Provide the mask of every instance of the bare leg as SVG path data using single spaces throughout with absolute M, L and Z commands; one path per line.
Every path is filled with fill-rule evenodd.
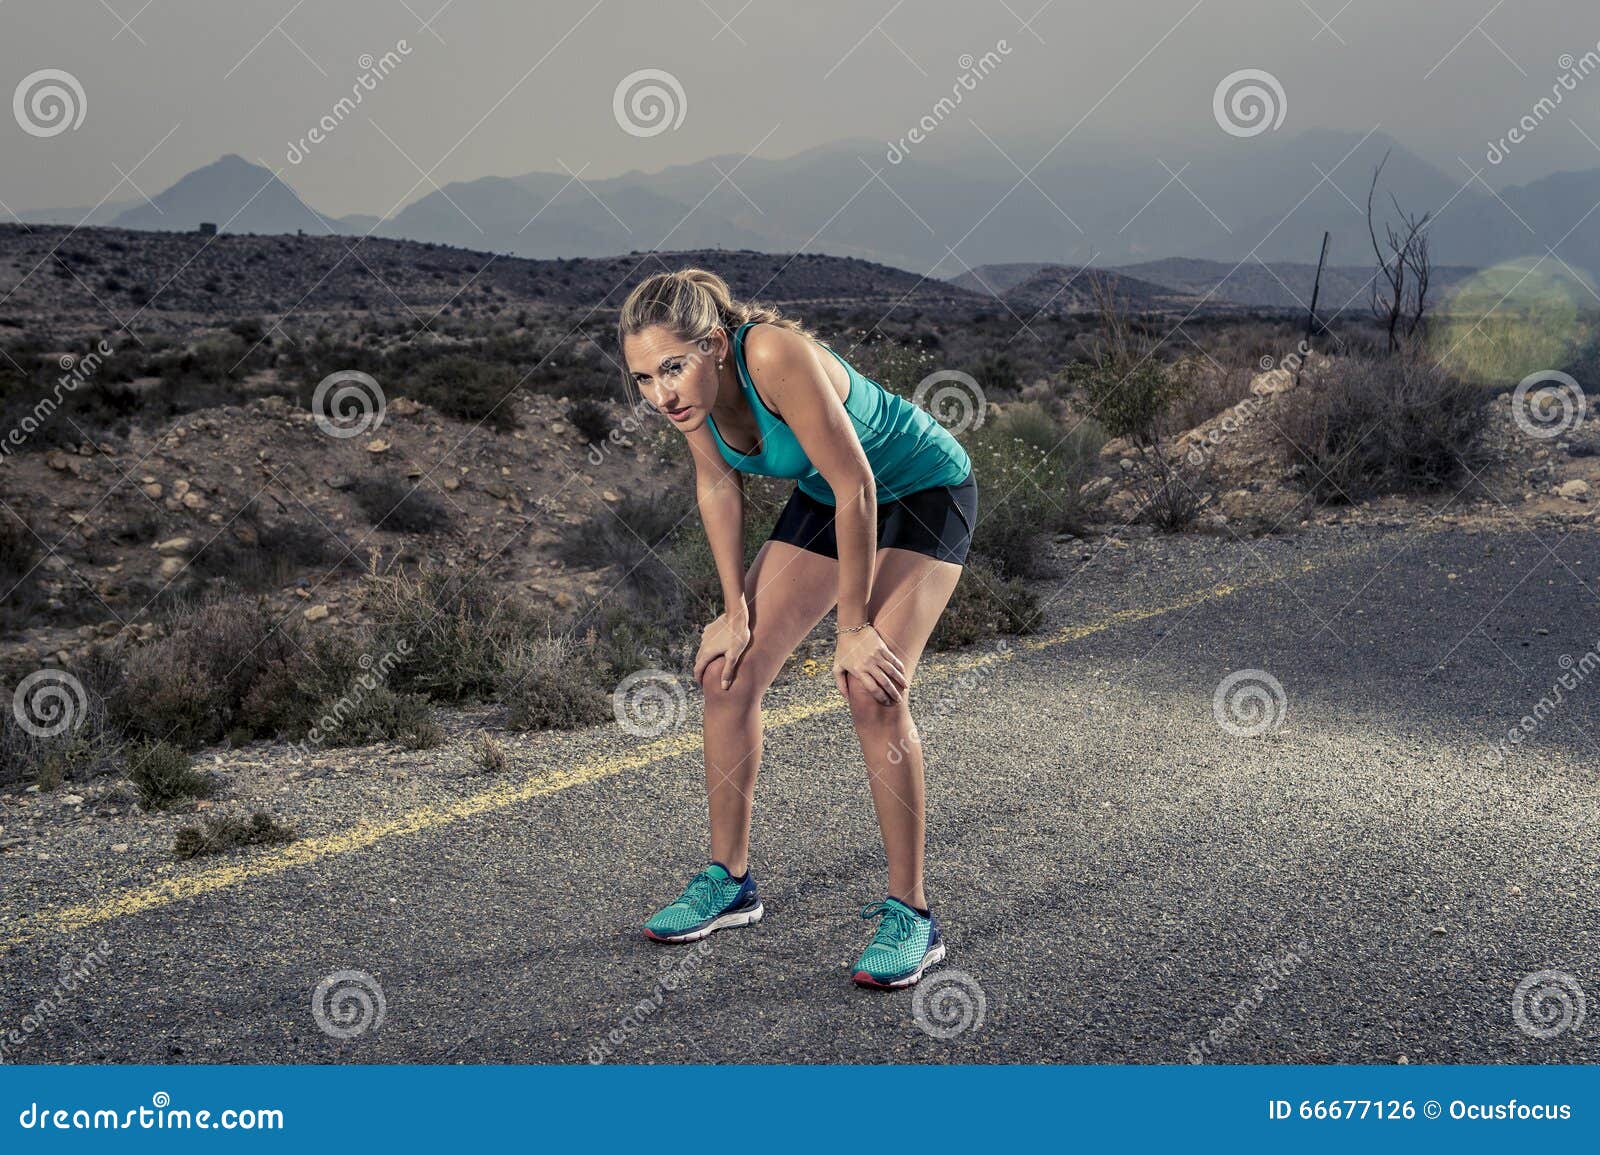
M 736 667 L 733 685 L 724 691 L 720 685 L 724 659 L 719 657 L 705 671 L 704 751 L 711 834 L 711 855 L 737 876 L 747 869 L 753 791 L 762 751 L 761 699 L 786 660 L 836 602 L 838 562 L 783 542 L 769 541 L 762 547 L 746 575 L 746 596 L 750 609 L 751 643 Z
M 924 765 L 920 738 L 910 712 L 910 688 L 899 703 L 882 705 L 852 681 L 849 688 L 852 716 L 868 770 L 871 791 L 888 862 L 888 894 L 916 907 L 927 907 L 923 878 L 925 828 L 924 805 Z M 959 580 L 963 567 L 908 550 L 888 548 L 878 551 L 869 614 L 882 637 L 904 665 L 908 682 L 914 687 L 915 669 L 924 647 Z

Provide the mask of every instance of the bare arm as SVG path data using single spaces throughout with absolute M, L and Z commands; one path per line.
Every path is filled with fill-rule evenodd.
M 732 682 L 737 662 L 750 639 L 748 607 L 744 595 L 744 492 L 742 475 L 728 465 L 717 449 L 709 431 L 703 426 L 687 436 L 695 465 L 697 505 L 716 566 L 724 599 L 725 612 L 706 627 L 693 676 L 700 683 L 706 667 L 720 654 L 725 656 L 722 677 L 724 689 Z
M 811 461 L 835 495 L 834 525 L 839 564 L 837 620 L 842 631 L 866 622 L 875 563 L 877 540 L 876 482 L 852 421 L 820 361 L 820 355 L 806 336 L 769 325 L 752 331 L 745 344 L 751 378 L 760 380 L 766 396 L 773 398 Z M 846 673 L 859 679 L 881 703 L 898 701 L 904 682 L 901 662 L 870 626 L 868 630 L 841 634 L 834 672 L 843 694 Z

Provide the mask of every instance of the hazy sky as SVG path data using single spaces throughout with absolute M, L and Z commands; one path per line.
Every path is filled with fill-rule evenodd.
M 140 199 L 121 172 L 152 197 L 187 172 L 231 151 L 273 168 L 323 213 L 384 213 L 453 180 L 543 170 L 601 177 L 728 153 L 778 157 L 844 137 L 899 138 L 955 87 L 964 55 L 1007 50 L 934 136 L 937 149 L 978 149 L 979 163 L 1009 164 L 984 136 L 994 137 L 1025 170 L 1062 134 L 1143 145 L 1214 139 L 1213 94 L 1222 78 L 1243 68 L 1269 71 L 1285 90 L 1283 133 L 1325 127 L 1365 131 L 1377 125 L 1452 174 L 1459 154 L 1481 163 L 1489 140 L 1503 136 L 1557 83 L 1563 53 L 1580 58 L 1600 41 L 1600 9 L 1586 0 L 940 0 L 287 0 L 0 0 L 0 76 L 7 94 L 45 68 L 70 73 L 85 94 L 82 125 L 49 137 L 25 133 L 15 115 L 0 117 L 0 201 L 12 211 Z M 1578 81 L 1559 109 L 1486 178 L 1498 186 L 1600 162 L 1600 72 Z M 646 68 L 667 72 L 682 89 L 681 123 L 653 135 L 625 132 L 613 107 L 620 82 Z M 326 138 L 292 165 L 286 155 L 358 83 L 364 53 L 378 58 L 404 41 L 408 51 Z

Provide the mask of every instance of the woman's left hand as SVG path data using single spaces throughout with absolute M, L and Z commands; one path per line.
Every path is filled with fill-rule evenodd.
M 880 704 L 887 705 L 901 701 L 908 683 L 903 664 L 873 626 L 838 635 L 833 670 L 840 693 L 848 700 L 847 675 L 862 684 Z

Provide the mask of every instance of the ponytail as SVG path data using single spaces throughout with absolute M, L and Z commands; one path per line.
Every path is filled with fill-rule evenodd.
M 682 340 L 703 346 L 719 326 L 725 330 L 730 339 L 741 326 L 752 322 L 774 324 L 817 340 L 813 332 L 797 320 L 783 315 L 776 307 L 752 300 L 735 300 L 725 279 L 713 272 L 695 266 L 654 274 L 641 281 L 628 295 L 621 306 L 618 323 L 618 347 L 626 337 L 656 325 L 664 326 Z M 624 366 L 623 377 L 625 390 L 632 399 L 631 378 Z

